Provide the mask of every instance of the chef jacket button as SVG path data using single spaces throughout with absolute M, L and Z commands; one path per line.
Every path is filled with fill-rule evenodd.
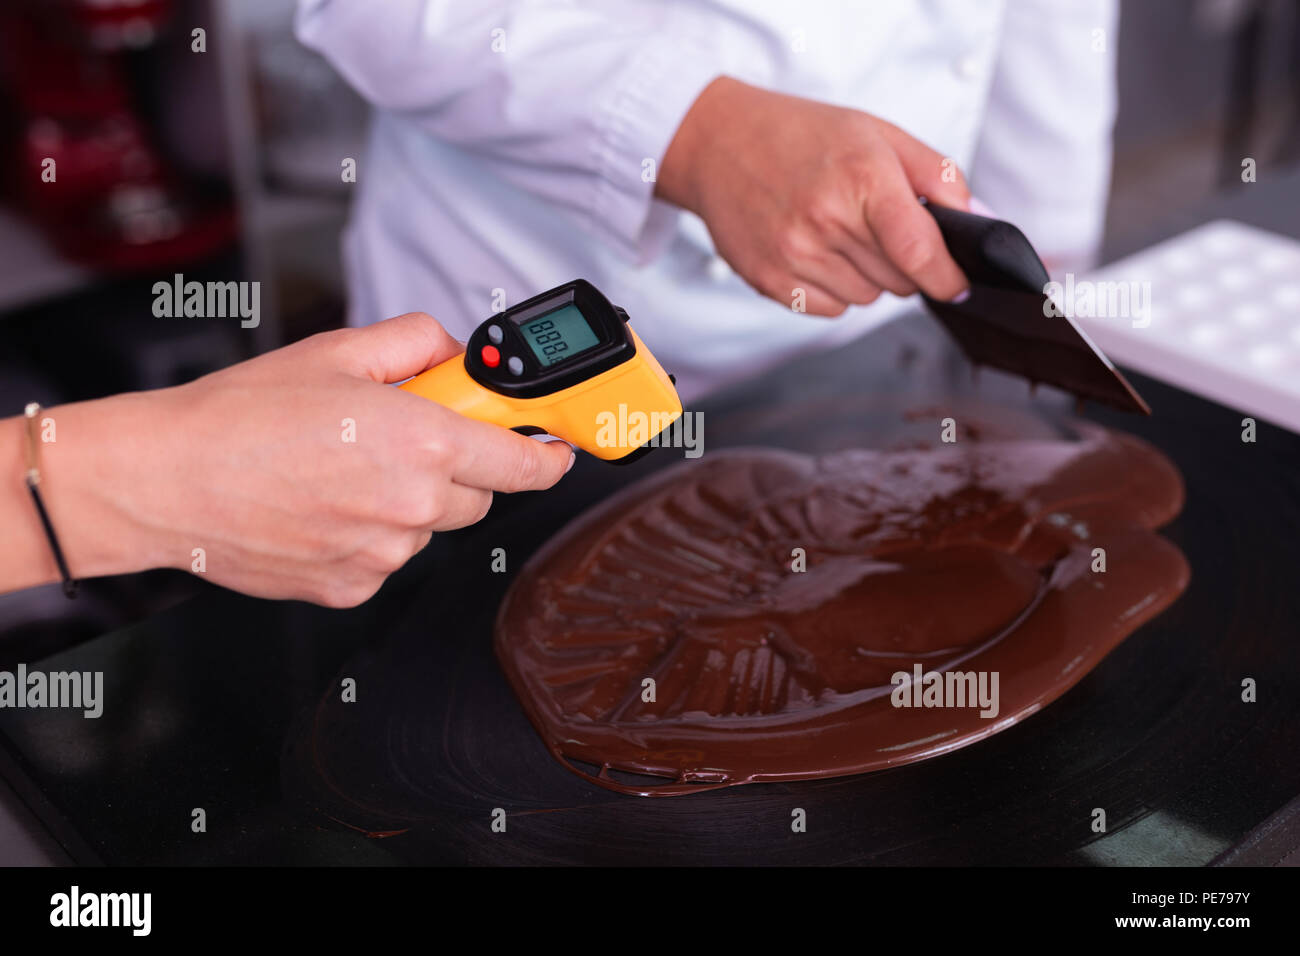
M 730 278 L 732 271 L 728 263 L 720 256 L 714 256 L 709 260 L 707 268 L 710 278 L 716 282 L 723 282 Z
M 522 360 L 517 356 L 511 356 L 507 362 L 507 368 L 511 374 L 517 376 L 522 375 L 524 368 Z

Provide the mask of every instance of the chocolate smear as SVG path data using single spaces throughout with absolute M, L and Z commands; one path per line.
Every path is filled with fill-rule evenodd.
M 495 651 L 518 698 L 554 757 L 600 786 L 628 794 L 667 796 L 738 784 L 849 775 L 919 761 L 977 742 L 1020 721 L 1062 695 L 1125 638 L 1172 603 L 1187 586 L 1189 570 L 1180 550 L 1155 532 L 1181 510 L 1184 489 L 1177 470 L 1160 452 L 1136 438 L 1079 422 L 1071 439 L 962 440 L 938 447 L 839 451 L 819 456 L 774 449 L 729 449 L 655 473 L 586 512 L 546 544 L 521 571 L 496 618 Z M 898 705 L 900 699 L 919 701 L 896 674 L 997 674 L 997 707 Z

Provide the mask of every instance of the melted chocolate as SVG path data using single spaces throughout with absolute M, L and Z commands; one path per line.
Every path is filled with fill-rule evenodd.
M 1153 531 L 1180 512 L 1182 480 L 1164 455 L 1135 438 L 1080 423 L 1077 440 L 984 440 L 965 434 L 955 445 L 887 451 L 846 450 L 819 457 L 765 449 L 724 451 L 653 474 L 584 514 L 548 543 L 519 574 L 496 620 L 496 654 L 532 722 L 554 756 L 574 771 L 606 788 L 638 795 L 673 795 L 743 783 L 840 776 L 914 762 L 970 744 L 1020 721 L 1064 693 L 1128 635 L 1172 603 L 1186 587 L 1189 571 L 1180 551 Z M 895 707 L 893 674 L 924 671 L 998 673 L 997 716 L 981 717 L 979 706 Z M 806 554 L 806 571 L 792 571 L 795 548 Z M 654 701 L 643 700 L 644 679 L 655 679 Z M 1105 572 L 1094 570 L 1096 548 L 1104 549 Z

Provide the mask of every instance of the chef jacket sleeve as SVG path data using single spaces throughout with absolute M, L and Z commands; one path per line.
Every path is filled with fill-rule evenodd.
M 1101 242 L 1110 177 L 1112 132 L 1116 108 L 1117 9 L 1113 0 L 1008 0 L 988 105 L 970 172 L 971 189 L 1001 217 L 1020 226 L 1054 271 L 1086 268 L 1094 262 Z
M 476 154 L 512 184 L 549 201 L 583 227 L 639 263 L 653 258 L 670 236 L 677 210 L 653 197 L 654 174 L 680 122 L 700 92 L 719 74 L 699 20 L 680 16 L 680 5 L 650 0 L 608 0 L 587 4 L 561 0 L 299 0 L 296 30 L 300 41 L 322 53 L 374 106 L 407 117 L 439 139 Z

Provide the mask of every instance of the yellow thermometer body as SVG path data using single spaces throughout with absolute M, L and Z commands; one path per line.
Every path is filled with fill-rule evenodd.
M 510 428 L 546 431 L 606 461 L 626 460 L 683 414 L 673 381 L 628 324 L 626 313 L 614 306 L 587 281 L 575 280 L 489 318 L 472 333 L 464 353 L 412 378 L 399 387 L 436 402 L 466 416 Z

